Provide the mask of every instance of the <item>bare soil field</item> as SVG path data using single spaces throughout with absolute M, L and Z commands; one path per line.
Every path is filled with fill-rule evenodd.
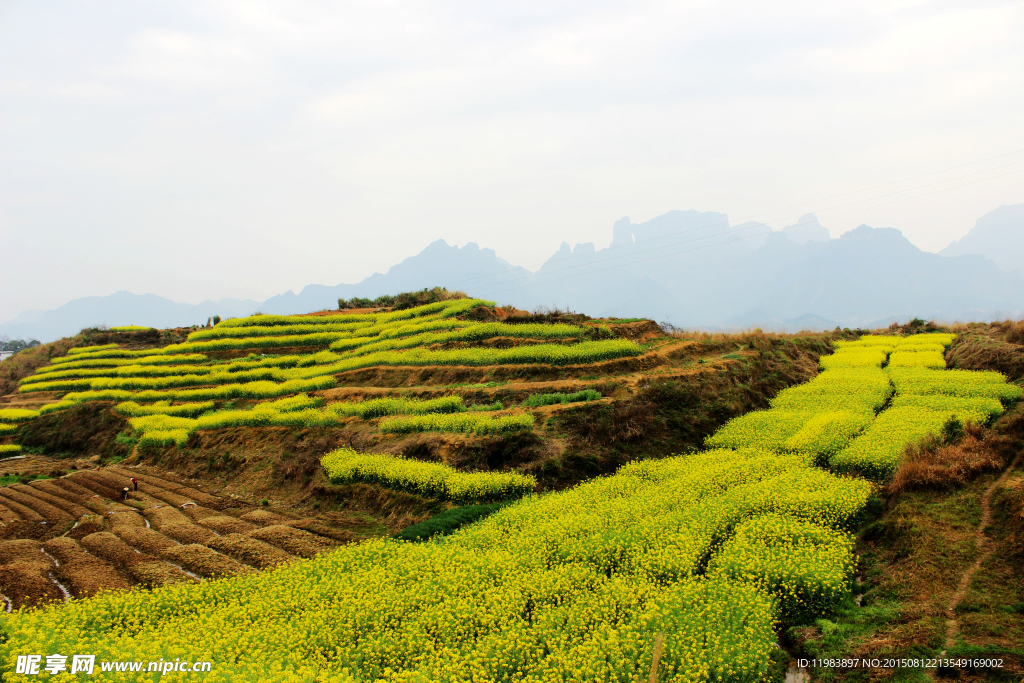
M 0 488 L 0 608 L 9 611 L 24 606 L 91 596 L 100 591 L 204 581 L 213 577 L 251 573 L 317 554 L 361 537 L 349 530 L 335 527 L 331 522 L 264 508 L 239 498 L 203 492 L 200 484 L 183 483 L 170 474 L 136 467 L 106 466 Z M 54 465 L 48 458 L 35 457 L 29 462 L 41 473 Z M 28 470 L 20 461 L 8 462 L 5 468 L 19 467 L 19 473 Z M 125 486 L 130 489 L 126 499 L 121 497 Z M 137 492 L 131 481 L 133 477 L 139 481 Z

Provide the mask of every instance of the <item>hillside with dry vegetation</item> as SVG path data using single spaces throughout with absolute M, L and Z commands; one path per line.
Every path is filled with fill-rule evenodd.
M 598 571 L 564 589 L 582 606 L 605 590 L 624 612 L 602 626 L 636 634 L 637 646 L 615 655 L 613 668 L 624 676 L 658 668 L 662 680 L 689 680 L 682 646 L 702 639 L 681 626 L 699 603 L 726 614 L 733 600 L 748 600 L 752 620 L 742 635 L 724 621 L 706 625 L 728 634 L 729 680 L 781 679 L 791 659 L 1001 657 L 1000 676 L 1023 671 L 1024 592 L 1017 566 L 1024 546 L 1023 417 L 1016 401 L 1024 371 L 1024 336 L 1020 323 L 943 327 L 919 321 L 877 332 L 707 334 L 665 330 L 649 320 L 594 319 L 560 310 L 532 313 L 436 289 L 373 300 L 339 301 L 339 310 L 292 316 L 253 316 L 191 329 L 97 329 L 21 352 L 2 365 L 0 409 L 0 591 L 9 609 L 40 608 L 38 619 L 61 609 L 91 609 L 97 593 L 235 581 L 295 581 L 315 567 L 379 553 L 381 568 L 413 561 L 409 553 L 455 553 L 493 543 L 531 567 L 538 548 L 551 548 L 543 571 Z M 820 679 L 909 678 L 930 673 L 924 666 L 873 670 L 819 665 L 806 673 Z M 638 626 L 669 589 L 689 595 L 678 624 Z M 771 569 L 782 536 L 784 555 L 808 558 L 804 578 L 743 579 Z M 606 508 L 619 494 L 592 492 L 615 486 L 640 487 L 636 504 Z M 555 649 L 589 666 L 583 631 Z M 351 652 L 372 659 L 373 629 L 354 639 Z M 514 611 L 507 617 L 539 639 L 541 621 Z M 608 583 L 620 576 L 636 583 L 632 599 Z M 361 665 L 376 675 L 413 660 Z M 436 632 L 437 644 L 481 643 Z M 954 666 L 965 677 L 992 676 L 994 671 Z M 495 542 L 496 525 L 520 530 Z M 16 648 L 19 621 L 4 623 Z M 520 680 L 490 673 L 479 680 Z

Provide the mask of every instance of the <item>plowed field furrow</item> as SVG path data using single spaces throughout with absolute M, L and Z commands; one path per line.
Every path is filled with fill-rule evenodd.
M 71 525 L 77 519 L 64 511 L 33 495 L 11 487 L 6 487 L 3 491 L 3 495 L 8 498 L 28 507 L 44 517 L 48 522 L 56 527 Z M 30 487 L 22 487 L 30 491 Z
M 225 505 L 224 499 L 205 493 L 193 487 L 155 476 L 118 467 L 111 467 L 107 470 L 127 478 L 136 477 L 140 482 L 140 489 L 144 488 L 143 483 L 147 487 L 154 487 L 161 490 L 168 491 L 187 498 L 200 505 L 211 507 Z
M 133 502 L 141 504 L 145 508 L 151 508 L 169 505 L 166 501 L 162 500 L 140 490 L 139 492 L 132 492 L 130 498 Z
M 257 526 L 249 522 L 233 517 L 222 515 L 208 517 L 198 521 L 199 525 L 206 527 L 220 534 L 236 533 L 243 534 L 256 530 Z
M 25 565 L 19 562 L 0 565 L 0 593 L 8 597 L 11 601 L 13 609 L 54 601 L 61 601 L 65 598 L 57 586 L 47 576 L 36 571 L 34 567 Z
M 112 530 L 128 527 L 133 528 L 146 528 L 146 521 L 144 517 L 136 511 L 126 511 L 124 512 L 116 512 L 107 516 L 107 520 L 109 525 Z
M 143 527 L 122 527 L 113 529 L 113 533 L 133 547 L 145 553 L 155 556 L 161 556 L 163 552 L 169 548 L 178 546 L 180 544 L 161 533 L 152 529 Z
M 186 545 L 176 545 L 163 551 L 162 556 L 201 576 L 210 578 L 214 577 L 250 573 L 254 570 L 244 565 L 203 545 L 197 544 L 188 544 Z
M 0 522 L 7 524 L 15 523 L 22 520 L 19 515 L 4 505 L 0 501 Z
M 84 537 L 80 542 L 85 549 L 95 555 L 119 565 L 126 565 L 144 559 L 153 559 L 134 550 L 110 532 L 98 532 Z
M 206 541 L 206 545 L 237 560 L 257 569 L 269 569 L 280 564 L 297 560 L 297 557 L 265 542 L 240 534 L 228 534 L 221 537 L 214 536 Z
M 192 582 L 192 578 L 185 574 L 181 570 L 167 562 L 136 551 L 110 532 L 100 532 L 84 537 L 81 541 L 82 546 L 92 553 L 110 562 L 123 567 L 130 577 L 139 583 L 148 586 L 156 586 Z
M 53 506 L 62 510 L 77 520 L 81 516 L 91 513 L 88 509 L 81 505 L 66 498 L 61 497 L 39 486 L 35 486 L 34 483 L 27 486 L 21 485 L 11 487 L 14 489 L 33 496 L 48 503 Z
M 30 508 L 5 495 L 6 489 L 0 489 L 0 505 L 2 505 L 16 514 L 20 520 L 37 523 L 46 521 L 44 517 Z
M 221 516 L 223 512 L 202 506 L 190 506 L 182 510 L 186 515 L 195 522 L 211 517 Z
M 87 535 L 103 530 L 105 521 L 102 515 L 92 514 L 83 516 L 79 519 L 76 525 L 65 534 L 68 537 L 78 540 Z
M 148 519 L 153 527 L 160 529 L 169 525 L 192 525 L 192 521 L 181 512 L 173 507 L 167 506 L 162 507 L 144 509 L 142 514 Z
M 80 504 L 96 495 L 95 492 L 82 486 L 66 476 L 61 478 L 44 481 L 33 482 L 32 485 L 38 487 L 42 490 L 57 496 L 65 496 L 69 499 Z
M 95 472 L 90 471 L 88 472 L 78 472 L 67 477 L 83 487 L 106 498 L 113 499 L 119 499 L 121 492 L 121 487 L 116 487 L 100 477 L 96 476 Z
M 170 524 L 160 528 L 161 533 L 184 544 L 194 543 L 198 543 L 215 547 L 212 542 L 219 537 L 213 530 L 187 522 L 178 524 Z
M 159 500 L 164 504 L 170 505 L 176 507 L 181 507 L 189 503 L 196 504 L 192 498 L 162 489 L 158 489 L 150 486 L 147 490 L 148 494 L 154 498 Z
M 273 524 L 285 523 L 293 520 L 282 515 L 265 510 L 260 509 L 256 509 L 241 515 L 240 519 L 251 522 L 259 526 L 265 526 Z
M 130 477 L 123 477 L 102 469 L 88 472 L 88 477 L 94 481 L 101 482 L 109 487 L 114 491 L 118 493 L 126 486 L 129 490 L 133 490 L 133 486 L 130 481 Z
M 43 547 L 61 563 L 55 573 L 68 587 L 74 597 L 79 598 L 92 596 L 102 590 L 125 589 L 131 587 L 131 582 L 111 564 L 89 553 L 75 541 L 65 536 L 49 540 Z
M 154 587 L 187 583 L 195 583 L 196 579 L 184 572 L 178 567 L 164 560 L 153 559 L 138 562 L 127 566 L 126 569 L 130 576 L 139 583 L 148 587 Z
M 39 542 L 27 539 L 0 541 L 0 592 L 11 600 L 14 608 L 56 600 L 63 600 L 63 595 L 55 584 L 50 580 L 48 573 L 55 568 L 53 561 L 43 553 Z
M 313 519 L 304 518 L 297 520 L 290 520 L 279 523 L 282 525 L 307 531 L 316 535 L 328 538 L 343 543 L 351 542 L 359 539 L 359 536 L 349 531 L 336 529 L 330 527 Z
M 329 540 L 299 529 L 281 525 L 274 525 L 268 527 L 260 528 L 245 534 L 253 538 L 264 541 L 280 548 L 294 555 L 305 558 L 315 557 L 318 553 L 333 547 L 337 544 Z
M 28 565 L 36 566 L 42 571 L 48 571 L 55 566 L 52 559 L 42 552 L 42 544 L 38 541 L 27 539 L 19 539 L 0 542 L 0 563 L 7 563 L 16 561 Z
M 90 510 L 93 514 L 97 514 L 105 519 L 112 514 L 135 512 L 134 508 L 103 498 L 96 494 L 93 498 L 84 502 L 83 505 Z

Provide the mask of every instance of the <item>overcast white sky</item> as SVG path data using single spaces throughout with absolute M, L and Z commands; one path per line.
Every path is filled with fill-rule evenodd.
M 978 1 L 632 2 L 526 0 L 500 4 L 452 0 L 349 2 L 0 0 L 0 322 L 26 309 L 57 307 L 71 299 L 125 289 L 187 301 L 234 296 L 260 298 L 313 283 L 354 282 L 420 251 L 429 241 L 477 242 L 517 265 L 537 265 L 564 241 L 609 243 L 612 222 L 626 214 L 638 223 L 676 208 L 726 212 L 734 222 L 783 207 L 801 206 L 761 217 L 778 229 L 813 210 L 835 236 L 860 224 L 897 227 L 921 248 L 935 251 L 966 233 L 978 217 L 1000 205 L 1024 202 L 1024 172 L 945 190 L 1024 167 L 1024 153 L 830 201 L 815 200 L 1024 149 L 1024 3 Z M 947 183 L 839 209 L 831 207 L 939 180 Z M 870 207 L 937 189 L 944 190 L 918 199 Z M 959 176 L 1016 162 L 1014 166 L 955 180 Z

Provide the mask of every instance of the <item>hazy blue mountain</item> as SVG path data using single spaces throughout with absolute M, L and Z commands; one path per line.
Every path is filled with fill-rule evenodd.
M 673 211 L 638 225 L 625 216 L 612 225 L 612 245 L 600 250 L 591 242 L 571 246 L 566 242 L 534 273 L 513 265 L 474 243 L 457 248 L 440 239 L 388 270 L 353 284 L 312 285 L 259 302 L 228 299 L 194 305 L 180 304 L 156 296 L 120 292 L 112 296 L 81 298 L 51 312 L 28 311 L 0 327 L 0 335 L 49 341 L 73 333 L 86 326 L 131 324 L 164 327 L 201 323 L 214 314 L 226 317 L 263 313 L 300 313 L 336 308 L 338 298 L 367 297 L 440 286 L 521 308 L 558 307 L 598 316 L 647 317 L 689 328 L 831 329 L 838 325 L 873 328 L 915 316 L 948 320 L 981 320 L 1018 316 L 1024 309 L 1024 279 L 1020 272 L 1001 270 L 994 259 L 979 254 L 940 255 L 921 251 L 895 229 L 862 226 L 834 240 L 811 213 L 778 232 L 757 221 L 730 227 L 727 215 L 715 212 Z M 1024 252 L 1013 245 L 1024 231 L 1015 228 L 1024 206 L 1002 207 L 982 218 L 968 236 L 942 253 L 949 254 L 965 244 L 993 244 L 1005 234 L 1005 252 Z
M 530 272 L 524 268 L 515 266 L 498 257 L 493 249 L 481 249 L 476 243 L 468 243 L 462 248 L 447 244 L 442 238 L 430 244 L 421 252 L 390 268 L 386 274 L 376 273 L 355 284 L 323 285 L 308 285 L 298 294 L 290 292 L 270 298 L 259 306 L 263 313 L 284 314 L 337 308 L 338 299 L 358 297 L 374 298 L 381 295 L 422 289 L 446 284 L 450 290 L 465 290 L 471 293 L 483 282 L 492 286 L 506 282 L 516 283 L 517 278 L 530 278 Z
M 957 256 L 971 254 L 985 256 L 993 261 L 1003 270 L 1020 270 L 1024 273 L 1024 204 L 1002 206 L 978 219 L 974 228 L 961 240 L 953 242 L 939 253 L 944 256 Z
M 883 319 L 913 317 L 972 320 L 1009 315 L 1024 308 L 1024 281 L 1019 274 L 1001 271 L 992 261 L 976 255 L 947 258 L 919 250 L 896 229 L 862 226 L 834 240 L 812 214 L 805 216 L 793 227 L 754 237 L 735 226 L 723 231 L 724 215 L 710 212 L 673 212 L 642 225 L 630 225 L 624 217 L 613 226 L 613 247 L 591 253 L 568 248 L 567 244 L 535 274 L 534 282 L 550 301 L 594 315 L 643 315 L 684 327 L 738 327 L 757 326 L 788 330 L 797 327 L 867 326 Z M 755 234 L 767 229 L 762 223 L 743 224 Z M 637 238 L 633 243 L 623 238 L 626 234 Z M 727 242 L 728 234 L 741 236 Z
M 814 214 L 806 214 L 799 219 L 796 224 L 785 227 L 782 231 L 789 239 L 799 244 L 810 242 L 825 242 L 831 239 L 831 235 L 827 228 L 820 225 L 817 218 Z
M 208 300 L 198 304 L 184 304 L 151 294 L 138 295 L 123 290 L 111 295 L 79 298 L 51 311 L 29 311 L 6 323 L 0 325 L 0 334 L 15 339 L 36 339 L 45 342 L 76 334 L 83 328 L 104 325 L 109 326 L 136 325 L 163 328 L 205 324 L 208 318 L 218 314 L 223 318 L 250 315 L 259 305 L 257 301 L 233 299 Z

